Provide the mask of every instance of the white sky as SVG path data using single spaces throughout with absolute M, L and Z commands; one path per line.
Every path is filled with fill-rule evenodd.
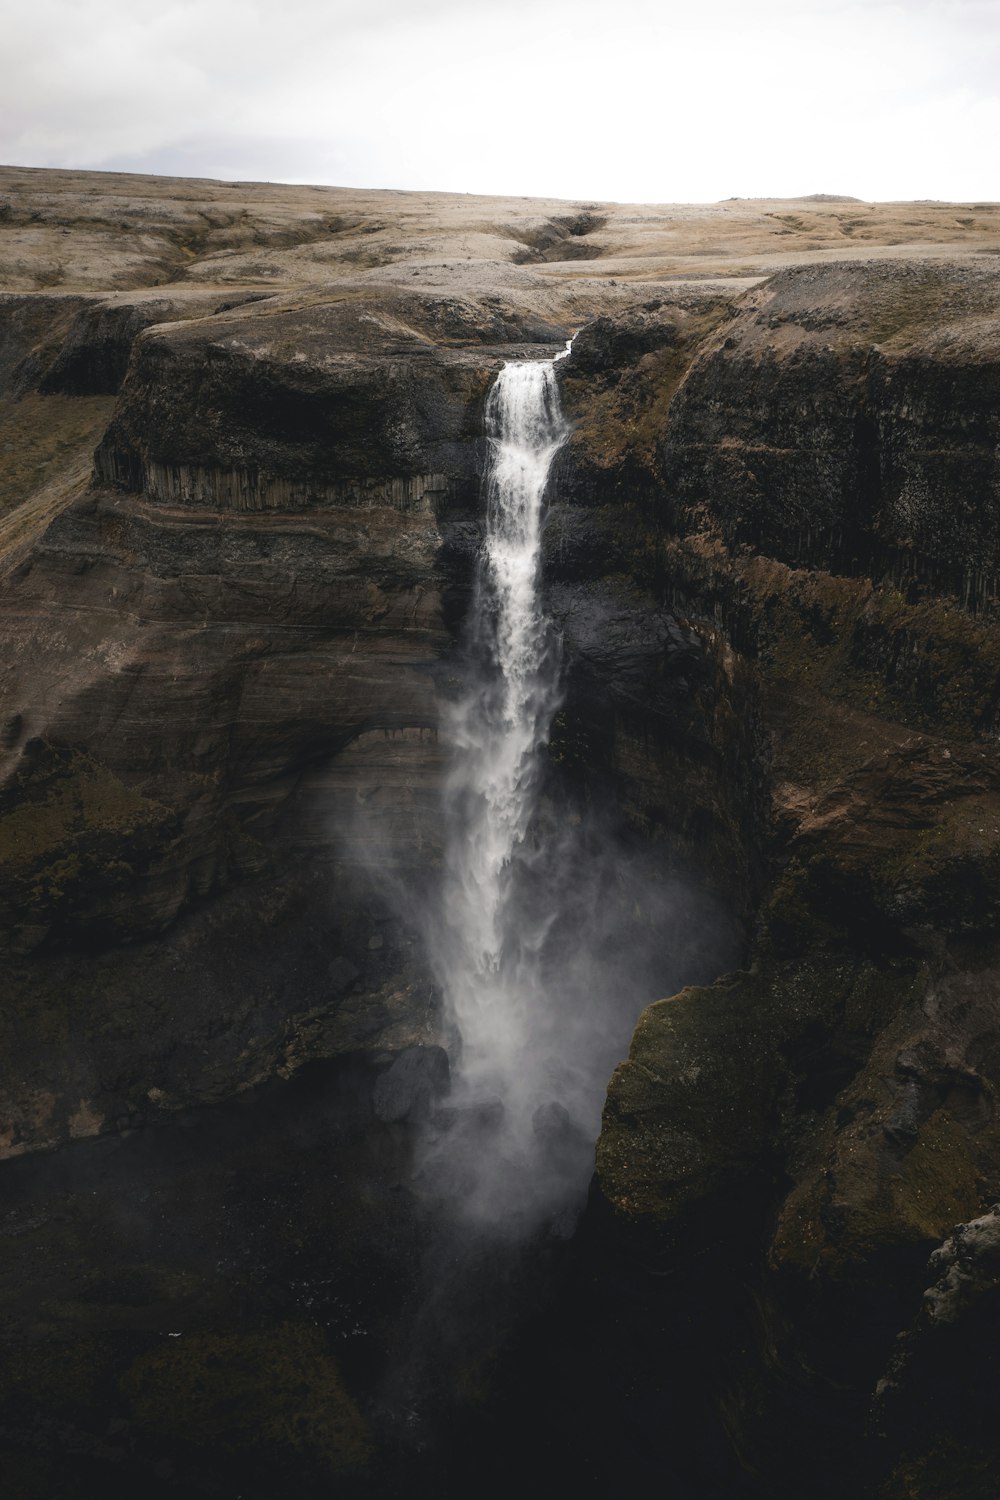
M 219 177 L 638 201 L 711 201 L 731 196 L 791 196 L 813 192 L 849 193 L 868 199 L 1000 200 L 1000 0 L 553 0 L 143 0 L 0 0 L 0 161 L 22 165 L 86 167 Z

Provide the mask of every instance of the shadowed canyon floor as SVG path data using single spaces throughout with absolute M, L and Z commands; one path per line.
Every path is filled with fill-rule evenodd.
M 1000 1282 L 993 1208 L 1000 1197 L 1000 609 L 1000 204 L 868 204 L 836 196 L 698 205 L 622 205 L 200 181 L 0 167 L 0 965 L 0 1468 L 14 1497 L 355 1495 L 663 1492 L 678 1500 L 995 1500 Z M 589 989 L 618 999 L 623 1060 L 610 1081 L 589 1201 L 578 1225 L 553 1218 L 517 1243 L 453 1224 L 418 1168 L 426 1132 L 456 1129 L 447 1082 L 458 1039 L 428 962 L 422 913 L 442 882 L 449 712 L 466 684 L 462 639 L 484 527 L 485 399 L 504 360 L 552 358 L 576 334 L 556 377 L 571 432 L 552 467 L 540 585 L 564 658 L 529 837 L 536 903 L 574 871 L 543 951 L 552 983 L 589 988 L 575 966 L 584 929 L 595 956 Z M 485 1098 L 460 1128 L 494 1130 Z

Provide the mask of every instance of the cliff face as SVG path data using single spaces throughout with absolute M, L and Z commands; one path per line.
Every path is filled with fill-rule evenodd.
M 745 544 L 780 561 L 897 580 L 915 578 L 976 608 L 990 604 L 996 595 L 997 400 L 1000 371 L 996 328 L 999 291 L 990 266 L 889 264 L 867 267 L 804 268 L 784 274 L 752 294 L 704 346 L 675 403 L 663 439 L 663 476 L 681 529 L 694 529 L 699 514 L 711 516 L 727 544 Z
M 598 1153 L 598 1186 L 612 1213 L 614 1252 L 636 1268 L 671 1266 L 675 1281 L 649 1280 L 646 1316 L 657 1316 L 710 1385 L 744 1459 L 784 1491 L 836 1495 L 887 1480 L 899 1451 L 866 1431 L 865 1412 L 898 1335 L 917 1313 L 932 1248 L 997 1197 L 996 943 L 1000 866 L 1000 792 L 994 742 L 1000 659 L 992 578 L 997 323 L 994 278 L 943 264 L 932 269 L 836 267 L 784 274 L 732 307 L 707 337 L 674 394 L 646 467 L 662 597 L 689 629 L 722 637 L 753 686 L 769 814 L 747 826 L 769 871 L 749 971 L 652 1006 L 638 1026 L 629 1059 L 612 1078 Z M 892 1493 L 931 1494 L 945 1459 L 913 1430 Z M 791 1412 L 810 1432 L 808 1443 L 787 1443 Z M 580 405 L 608 400 L 580 380 Z M 617 383 L 640 380 L 647 353 Z M 925 1358 L 920 1399 L 933 1403 Z
M 124 382 L 89 474 L 74 472 L 32 532 L 13 508 L 7 557 L 2 911 L 14 1005 L 7 1010 L 10 1054 L 24 1059 L 6 1086 L 4 1149 L 15 1152 L 235 1090 L 321 1054 L 373 1045 L 397 1025 L 401 994 L 413 994 L 406 1038 L 434 1032 L 401 935 L 385 945 L 370 877 L 386 859 L 432 869 L 438 847 L 435 671 L 451 640 L 449 617 L 468 582 L 470 506 L 477 498 L 484 393 L 501 354 L 487 340 L 523 336 L 523 325 L 460 300 L 373 295 L 296 310 L 151 302 L 111 308 L 46 299 L 36 320 L 13 317 L 10 388 L 24 402 L 91 403 Z M 297 982 L 276 983 L 263 933 L 291 920 L 314 936 L 295 940 Z M 334 865 L 326 891 L 300 860 L 318 848 Z M 355 977 L 344 984 L 329 975 L 331 946 Z M 240 979 L 219 985 L 217 971 L 239 956 Z M 224 896 L 232 883 L 251 879 L 258 896 Z M 357 807 L 369 823 L 359 864 Z M 176 919 L 210 899 L 212 915 Z M 184 970 L 186 1005 L 169 999 Z

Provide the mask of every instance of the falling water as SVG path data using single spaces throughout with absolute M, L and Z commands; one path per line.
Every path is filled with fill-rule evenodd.
M 724 930 L 714 906 L 670 872 L 656 848 L 639 849 L 595 779 L 594 796 L 571 790 L 565 778 L 545 775 L 545 748 L 562 695 L 561 639 L 543 606 L 540 571 L 545 491 L 554 458 L 567 435 L 553 365 L 552 361 L 505 364 L 487 402 L 486 532 L 467 629 L 465 687 L 443 716 L 453 760 L 444 799 L 446 854 L 440 913 L 428 923 L 430 953 L 459 1043 L 452 1058 L 452 1095 L 430 1123 L 422 1148 L 425 1179 L 464 1219 L 518 1236 L 543 1221 L 569 1227 L 586 1194 L 607 1080 L 626 1052 L 633 1024 L 648 1001 L 718 973 Z
M 553 459 L 567 434 L 552 361 L 505 364 L 490 392 L 486 414 L 490 451 L 486 477 L 487 531 L 480 557 L 469 635 L 472 683 L 450 712 L 449 732 L 455 755 L 446 793 L 447 850 L 442 939 L 438 964 L 447 1003 L 462 1040 L 454 1095 L 473 1121 L 492 1121 L 489 1140 L 475 1142 L 473 1180 L 463 1183 L 468 1207 L 485 1213 L 503 1194 L 504 1181 L 537 1181 L 539 1141 L 564 1119 L 565 1107 L 558 1099 L 560 1067 L 545 1036 L 548 1027 L 542 960 L 544 940 L 554 909 L 525 911 L 523 886 L 534 857 L 531 836 L 540 778 L 540 756 L 560 699 L 560 643 L 542 608 L 539 583 L 544 494 Z
M 454 966 L 449 986 L 464 1040 L 467 1077 L 488 1071 L 497 1058 L 496 1032 L 510 1025 L 504 1008 L 519 998 L 510 983 L 518 957 L 509 917 L 514 858 L 524 841 L 532 811 L 538 771 L 538 756 L 558 700 L 558 659 L 537 593 L 543 495 L 553 457 L 566 435 L 551 363 L 506 364 L 492 389 L 486 411 L 491 453 L 487 482 L 487 532 L 477 589 L 472 633 L 488 676 L 458 705 L 451 726 L 458 759 L 449 791 L 462 804 L 449 848 L 448 922 L 455 934 Z

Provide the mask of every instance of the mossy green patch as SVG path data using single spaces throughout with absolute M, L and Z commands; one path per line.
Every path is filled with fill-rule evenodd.
M 633 1221 L 667 1223 L 704 1198 L 723 1190 L 734 1172 L 745 1166 L 758 1147 L 771 1094 L 769 1051 L 761 1026 L 760 987 L 754 975 L 738 975 L 708 988 L 694 987 L 649 1007 L 638 1021 L 628 1060 L 617 1069 L 610 1083 L 597 1155 L 597 1173 L 602 1192 L 620 1214 Z
M 598 1181 L 605 1197 L 627 1221 L 676 1227 L 689 1214 L 713 1203 L 720 1208 L 776 1150 L 797 1150 L 795 1128 L 789 1134 L 785 1126 L 799 1114 L 829 1111 L 881 1030 L 912 1005 L 926 983 L 926 972 L 906 964 L 877 964 L 844 952 L 839 958 L 763 963 L 754 971 L 729 976 L 706 988 L 692 988 L 646 1009 L 637 1026 L 629 1057 L 611 1080 L 597 1156 Z M 789 1240 L 811 1265 L 825 1236 L 820 1203 L 803 1198 L 790 1203 Z M 825 1048 L 844 1036 L 854 1038 L 855 1063 L 832 1068 Z
M 76 471 L 82 466 L 89 472 L 91 456 L 110 418 L 115 398 L 106 396 L 73 396 L 30 393 L 19 400 L 0 398 L 0 517 L 7 517 L 39 490 L 51 485 L 60 475 Z M 5 526 L 0 522 L 0 555 L 4 552 Z
M 25 922 L 46 928 L 70 918 L 87 921 L 86 912 L 113 893 L 125 891 L 149 865 L 156 852 L 169 845 L 178 834 L 179 816 L 173 809 L 130 786 L 90 755 L 78 749 L 36 744 L 25 758 L 17 775 L 4 787 L 0 803 L 0 899 L 6 907 L 11 928 Z
M 750 589 L 749 601 L 757 619 L 762 670 L 774 681 L 810 687 L 865 712 L 892 718 L 909 727 L 944 732 L 964 739 L 993 729 L 1000 690 L 1000 628 L 975 620 L 945 599 L 909 602 L 895 589 L 868 581 L 789 569 L 754 559 L 738 570 Z
M 86 833 L 102 831 L 118 834 L 160 823 L 169 810 L 123 782 L 108 769 L 82 751 L 51 749 L 33 760 L 15 780 L 17 784 L 8 790 L 0 818 L 0 862 L 15 866 L 33 863 L 43 858 L 71 861 L 79 856 L 57 853 Z
M 903 1156 L 898 1172 L 888 1183 L 893 1223 L 916 1240 L 937 1244 L 958 1224 L 975 1217 L 981 1208 L 976 1161 L 970 1154 L 968 1132 L 944 1109 L 939 1109 L 922 1124 L 914 1148 Z
M 569 369 L 561 384 L 563 407 L 574 426 L 569 445 L 574 459 L 606 473 L 628 466 L 639 472 L 655 469 L 657 448 L 666 424 L 671 402 L 701 343 L 726 317 L 729 305 L 721 299 L 696 311 L 679 312 L 672 339 L 661 347 L 643 355 L 635 364 L 623 370 L 616 368 L 604 377 L 575 375 Z
M 64 1329 L 47 1336 L 9 1340 L 0 1349 L 0 1401 L 14 1396 L 27 1398 L 58 1411 L 99 1403 L 108 1396 L 111 1376 L 121 1355 L 113 1336 L 76 1329 L 68 1338 Z
M 235 1453 L 256 1449 L 272 1455 L 285 1451 L 339 1473 L 357 1472 L 366 1464 L 370 1449 L 366 1427 L 319 1329 L 288 1323 L 264 1330 L 185 1334 L 139 1356 L 121 1383 L 136 1422 L 153 1431 L 205 1447 Z

